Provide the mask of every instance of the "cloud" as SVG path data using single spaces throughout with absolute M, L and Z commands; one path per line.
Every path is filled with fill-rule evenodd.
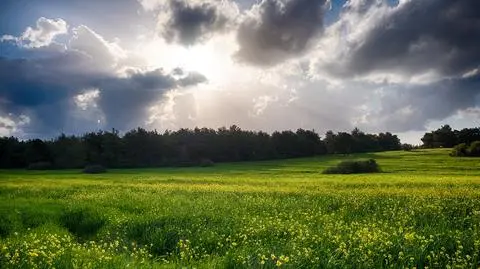
M 30 122 L 30 118 L 24 115 L 14 116 L 16 115 L 10 114 L 12 113 L 2 115 L 2 113 L 0 113 L 0 137 L 6 136 L 10 136 L 19 135 L 23 126 L 29 124 Z
M 167 0 L 137 0 L 142 6 L 144 10 L 151 11 L 155 10 L 160 6 L 164 4 Z
M 56 135 L 61 132 L 80 132 L 100 128 L 115 128 L 124 130 L 142 125 L 147 117 L 146 112 L 151 105 L 160 101 L 165 93 L 174 89 L 180 89 L 205 82 L 206 78 L 200 74 L 188 72 L 178 69 L 171 73 L 160 69 L 126 68 L 121 61 L 124 50 L 118 44 L 109 41 L 91 29 L 85 26 L 80 26 L 73 29 L 74 35 L 66 43 L 66 51 L 55 51 L 48 55 L 44 55 L 41 48 L 30 48 L 30 53 L 40 52 L 43 56 L 24 59 L 0 58 L 0 101 L 5 112 L 15 115 L 26 115 L 32 121 L 21 126 L 23 130 L 33 136 L 47 136 Z M 80 120 L 81 126 L 71 122 L 75 120 Z
M 366 117 L 367 125 L 371 128 L 376 130 L 387 129 L 396 132 L 404 132 L 414 130 L 424 130 L 426 125 L 432 121 L 445 119 L 452 115 L 466 111 L 475 111 L 480 106 L 480 76 L 456 79 L 447 79 L 434 83 L 426 85 L 392 85 L 383 89 L 378 97 L 379 108 L 370 113 Z
M 97 73 L 93 74 L 91 70 L 83 70 L 81 66 L 95 66 L 92 62 L 82 54 L 73 51 L 69 51 L 49 58 L 23 59 L 10 59 L 0 58 L 0 98 L 7 100 L 3 107 L 8 113 L 19 114 L 24 114 L 31 118 L 31 123 L 23 127 L 29 130 L 24 131 L 41 135 L 59 133 L 67 121 L 67 115 L 70 107 L 69 101 L 83 89 L 91 86 L 93 81 L 97 80 L 101 75 Z
M 89 89 L 82 93 L 77 95 L 74 97 L 74 101 L 77 107 L 82 110 L 85 111 L 88 109 L 94 109 L 98 107 L 97 102 L 99 97 L 100 91 L 97 89 Z
M 400 1 L 399 6 L 389 7 L 386 3 L 371 1 L 360 5 L 363 1 L 350 1 L 336 26 L 336 37 L 341 40 L 341 50 L 344 54 L 337 53 L 327 66 L 327 70 L 338 76 L 345 77 L 361 77 L 376 73 L 393 74 L 407 78 L 424 74 L 430 74 L 434 81 L 449 77 L 459 77 L 479 67 L 480 59 L 480 16 L 480 2 L 475 0 L 454 1 L 444 0 L 425 0 L 423 1 Z
M 142 2 L 145 8 L 152 9 L 159 8 L 158 21 L 159 30 L 162 37 L 169 43 L 174 43 L 188 46 L 205 42 L 217 33 L 223 33 L 231 29 L 239 12 L 236 3 L 232 1 L 198 0 L 193 1 L 179 0 L 165 0 L 161 1 L 155 1 L 151 2 L 147 1 Z
M 0 37 L 0 41 L 14 41 L 20 45 L 26 48 L 37 48 L 49 46 L 54 40 L 58 35 L 66 34 L 68 31 L 68 26 L 66 22 L 62 19 L 49 19 L 42 17 L 37 20 L 35 28 L 29 27 L 18 37 L 10 35 L 5 35 Z
M 246 129 L 269 131 L 303 128 L 314 129 L 321 133 L 330 129 L 339 130 L 351 130 L 355 126 L 352 119 L 361 113 L 360 106 L 368 102 L 370 98 L 367 87 L 356 89 L 350 92 L 345 89 L 331 89 L 327 81 L 318 81 L 306 83 L 280 80 L 277 85 L 276 78 L 264 80 L 258 77 L 250 81 L 245 81 L 241 83 L 232 82 L 222 85 L 217 89 L 201 88 L 167 96 L 153 111 L 150 118 L 149 127 L 159 129 L 176 129 L 184 127 L 206 126 L 215 128 L 234 124 Z M 276 75 L 284 78 L 284 73 L 280 70 Z
M 111 77 L 104 80 L 98 86 L 100 90 L 100 95 L 98 103 L 106 117 L 107 127 L 120 129 L 123 130 L 137 127 L 144 124 L 148 117 L 149 108 L 153 105 L 161 101 L 165 93 L 171 90 L 192 86 L 206 81 L 207 79 L 198 74 L 185 74 L 180 78 L 176 78 L 171 74 L 167 73 L 160 69 L 140 73 L 142 72 L 133 73 L 126 77 L 122 78 Z
M 268 81 L 254 80 L 241 83 L 227 83 L 214 90 L 205 88 L 197 89 L 163 99 L 164 104 L 156 109 L 150 123 L 150 128 L 167 129 L 201 126 L 217 127 L 235 124 L 243 128 L 269 131 L 300 128 L 315 129 L 321 134 L 330 129 L 337 131 L 349 131 L 356 127 L 369 132 L 389 132 L 401 133 L 412 131 L 425 131 L 432 122 L 439 122 L 459 113 L 477 111 L 480 106 L 480 76 L 456 79 L 448 79 L 428 84 L 398 83 L 377 83 L 369 81 L 357 81 L 347 80 L 340 84 L 333 84 L 327 80 L 305 80 L 297 77 L 290 80 L 280 79 L 286 77 L 286 71 L 276 70 L 280 80 L 276 83 L 276 78 Z
M 370 100 L 356 105 L 361 108 L 356 116 L 352 117 L 354 124 L 363 129 L 377 131 L 407 132 L 412 130 L 423 131 L 433 122 L 439 122 L 463 111 L 471 110 L 480 107 L 480 86 L 478 72 L 480 61 L 480 54 L 476 48 L 480 46 L 480 37 L 472 33 L 480 33 L 480 21 L 479 2 L 470 0 L 460 1 L 433 0 L 417 1 L 399 1 L 398 5 L 393 5 L 388 1 L 366 0 L 351 0 L 346 3 L 337 22 L 328 27 L 313 49 L 303 58 L 310 61 L 309 77 L 317 79 L 325 79 L 352 92 L 358 87 L 364 89 Z M 345 94 L 345 100 L 352 98 Z
M 235 1 L 227 0 L 217 1 L 219 0 L 195 0 L 191 1 L 183 0 L 138 0 L 145 10 L 158 12 L 158 26 L 161 36 L 169 43 L 174 43 L 188 46 L 205 42 L 217 33 L 223 33 L 233 29 L 236 19 L 239 14 L 239 9 Z
M 124 77 L 119 77 L 113 74 L 97 73 L 90 73 L 82 74 L 83 70 L 71 67 L 78 61 L 69 61 L 73 58 L 67 54 L 61 57 L 47 61 L 37 60 L 16 60 L 0 59 L 1 80 L 0 87 L 0 97 L 6 100 L 4 108 L 11 113 L 23 113 L 32 118 L 31 130 L 41 133 L 54 134 L 63 131 L 69 119 L 68 112 L 72 110 L 72 106 L 83 108 L 96 108 L 99 112 L 99 117 L 104 118 L 104 127 L 113 127 L 123 130 L 141 125 L 147 117 L 146 112 L 151 105 L 160 101 L 162 97 L 167 91 L 191 86 L 204 82 L 205 78 L 198 74 L 186 74 L 180 78 L 176 78 L 172 75 L 159 70 L 136 72 Z M 92 92 L 85 92 L 85 89 L 97 89 Z M 98 118 L 91 118 L 92 122 L 96 122 Z M 67 66 L 63 70 L 58 66 Z
M 237 37 L 240 48 L 235 57 L 241 61 L 260 66 L 268 66 L 280 63 L 290 58 L 301 55 L 308 49 L 310 42 L 322 32 L 324 16 L 325 0 L 291 0 L 287 1 L 275 0 L 263 0 L 258 4 L 254 5 L 248 13 L 239 27 Z
M 81 25 L 73 29 L 73 36 L 70 40 L 68 45 L 70 49 L 80 51 L 85 53 L 95 61 L 96 63 L 104 66 L 104 68 L 110 69 L 115 67 L 121 59 L 126 58 L 126 52 L 116 43 L 107 41 L 100 35 L 85 25 Z

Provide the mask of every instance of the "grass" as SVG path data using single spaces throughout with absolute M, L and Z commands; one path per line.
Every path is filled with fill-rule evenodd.
M 448 149 L 395 152 L 247 163 L 218 164 L 214 167 L 197 168 L 123 170 L 110 170 L 107 174 L 87 175 L 74 171 L 0 171 L 0 268 L 176 268 L 184 266 L 202 268 L 414 268 L 443 268 L 447 267 L 476 268 L 480 267 L 480 161 L 474 158 L 450 158 Z M 323 170 L 342 161 L 358 158 L 376 159 L 383 172 L 378 174 L 324 175 Z

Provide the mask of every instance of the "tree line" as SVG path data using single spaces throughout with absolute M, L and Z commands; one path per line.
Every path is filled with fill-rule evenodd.
M 271 134 L 265 132 L 243 130 L 234 125 L 228 128 L 223 127 L 216 130 L 208 128 L 182 129 L 175 131 L 166 131 L 161 133 L 140 128 L 132 130 L 121 136 L 117 130 L 92 132 L 79 136 L 62 134 L 54 139 L 50 140 L 33 139 L 24 141 L 14 137 L 6 137 L 0 138 L 0 168 L 4 169 L 35 168 L 48 168 L 61 169 L 82 168 L 88 165 L 96 164 L 111 168 L 128 168 L 201 165 L 217 162 L 251 161 L 314 156 L 328 154 L 342 154 L 396 150 L 401 149 L 402 146 L 398 137 L 390 133 L 370 134 L 365 133 L 356 128 L 351 133 L 328 131 L 323 139 L 313 130 L 298 129 L 296 132 L 290 131 L 275 132 Z
M 457 145 L 462 144 L 469 145 L 476 141 L 480 141 L 480 128 L 465 128 L 461 130 L 454 130 L 448 125 L 444 125 L 438 129 L 431 132 L 425 133 L 421 140 L 422 140 L 423 144 L 422 148 L 451 148 Z

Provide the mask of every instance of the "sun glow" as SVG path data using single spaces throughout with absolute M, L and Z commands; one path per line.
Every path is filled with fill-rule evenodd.
M 209 83 L 220 84 L 230 79 L 234 75 L 235 64 L 231 58 L 232 51 L 229 50 L 228 46 L 224 46 L 217 42 L 212 42 L 186 47 L 166 44 L 160 41 L 154 41 L 147 45 L 140 47 L 137 51 L 140 56 L 144 59 L 151 68 L 160 68 L 171 69 L 179 67 L 183 69 L 187 72 L 197 72 L 207 77 Z

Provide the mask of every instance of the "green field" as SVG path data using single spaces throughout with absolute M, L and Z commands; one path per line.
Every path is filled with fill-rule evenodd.
M 176 268 L 181 267 L 214 268 L 414 268 L 446 268 L 479 268 L 480 261 L 480 160 L 472 158 L 453 158 L 448 156 L 449 149 L 382 153 L 234 164 L 220 164 L 210 168 L 153 169 L 141 170 L 113 170 L 101 175 L 85 175 L 75 171 L 34 172 L 18 171 L 0 171 L 0 268 Z M 355 175 L 325 175 L 321 173 L 325 168 L 345 159 L 355 158 L 376 158 L 384 173 Z

